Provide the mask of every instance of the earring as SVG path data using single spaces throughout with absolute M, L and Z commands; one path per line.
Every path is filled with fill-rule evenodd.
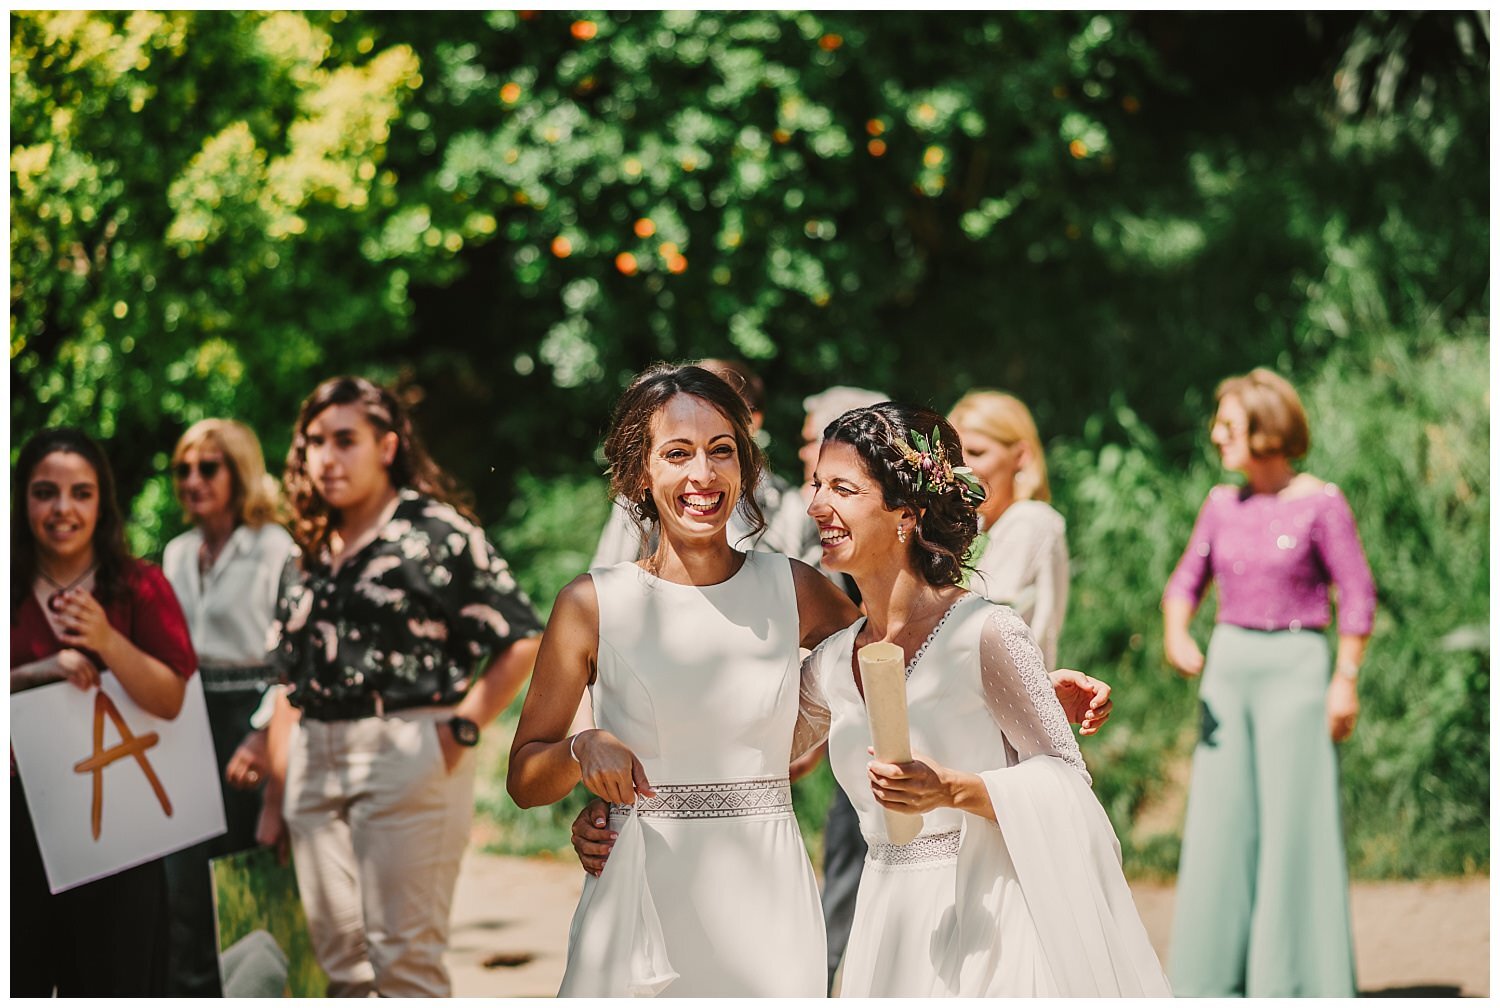
M 907 542 L 907 531 L 902 527 L 898 527 L 897 534 L 898 541 L 903 544 Z

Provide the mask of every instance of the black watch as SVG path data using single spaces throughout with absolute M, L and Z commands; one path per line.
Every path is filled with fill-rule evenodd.
M 480 736 L 480 729 L 476 722 L 455 714 L 447 723 L 456 742 L 460 745 L 466 747 L 473 747 L 478 744 Z

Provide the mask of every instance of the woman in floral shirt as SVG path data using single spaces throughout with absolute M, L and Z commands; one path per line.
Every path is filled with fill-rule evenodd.
M 475 746 L 479 732 L 518 692 L 533 664 L 540 625 L 531 604 L 477 525 L 453 505 L 452 483 L 421 450 L 405 412 L 390 392 L 364 379 L 344 377 L 323 382 L 302 405 L 285 474 L 301 561 L 288 565 L 270 644 L 302 723 L 287 751 L 284 715 L 272 729 L 273 770 L 285 761 L 284 815 L 317 958 L 330 980 L 330 996 L 447 996 L 451 988 L 443 963 L 452 893 L 471 822 Z M 261 831 L 267 841 L 276 835 L 274 822 Z

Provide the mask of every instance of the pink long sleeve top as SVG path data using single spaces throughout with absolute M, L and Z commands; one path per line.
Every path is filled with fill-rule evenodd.
M 1272 494 L 1249 494 L 1237 486 L 1215 486 L 1202 506 L 1187 546 L 1165 588 L 1163 600 L 1182 599 L 1197 607 L 1211 580 L 1217 583 L 1219 595 L 1217 621 L 1256 630 L 1323 629 L 1331 622 L 1330 584 L 1338 590 L 1338 633 L 1363 637 L 1371 632 L 1375 602 L 1375 588 L 1350 507 L 1339 489 L 1329 482 L 1318 492 L 1288 499 Z

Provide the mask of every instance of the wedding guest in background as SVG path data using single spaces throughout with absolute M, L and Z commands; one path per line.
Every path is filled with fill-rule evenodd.
M 171 456 L 174 487 L 190 529 L 166 544 L 162 567 L 185 613 L 198 659 L 219 773 L 229 787 L 223 791 L 226 833 L 168 856 L 166 870 L 171 923 L 168 994 L 222 997 L 209 859 L 255 847 L 266 762 L 265 732 L 251 729 L 251 719 L 277 675 L 267 661 L 266 644 L 282 574 L 294 543 L 280 523 L 279 487 L 267 473 L 260 444 L 248 426 L 228 419 L 206 419 L 193 424 L 180 438 Z
M 1350 736 L 1358 715 L 1357 678 L 1373 619 L 1376 592 L 1349 504 L 1336 486 L 1292 466 L 1309 448 L 1307 414 L 1291 384 L 1270 370 L 1259 368 L 1220 383 L 1211 436 L 1224 468 L 1245 478 L 1211 490 L 1163 595 L 1166 659 L 1186 677 L 1202 677 L 1199 693 L 1203 732 L 1195 752 L 1179 871 L 1170 960 L 1174 989 L 1186 996 L 1355 996 L 1354 965 L 1335 744 Z M 1206 659 L 1190 633 L 1190 620 L 1211 582 L 1218 587 L 1217 619 Z M 1338 592 L 1338 645 L 1331 672 L 1325 630 L 1331 621 L 1331 587 Z
M 828 987 L 830 994 L 847 945 L 866 849 L 854 810 L 843 790 L 834 786 L 825 818 L 823 840 L 823 884 L 821 896 L 827 939 Z M 811 500 L 813 476 L 825 427 L 848 410 L 874 405 L 890 398 L 883 393 L 849 386 L 835 386 L 804 398 L 805 415 L 799 459 L 804 463 L 800 498 L 803 520 L 816 531 L 816 523 L 805 514 L 806 504 Z M 810 772 L 826 756 L 826 743 L 794 761 L 790 775 L 794 781 Z M 859 598 L 853 578 L 827 570 L 823 571 L 858 604 Z M 814 556 L 802 558 L 813 564 L 820 564 L 822 551 L 819 545 Z
M 1013 607 L 1032 630 L 1049 669 L 1056 667 L 1058 640 L 1066 612 L 1069 586 L 1069 562 L 1063 517 L 1051 506 L 1046 461 L 1034 420 L 1024 403 L 1007 393 L 979 389 L 964 395 L 948 414 L 962 441 L 964 461 L 983 485 L 987 495 L 979 508 L 980 533 L 974 546 L 974 572 L 968 587 L 988 598 Z

